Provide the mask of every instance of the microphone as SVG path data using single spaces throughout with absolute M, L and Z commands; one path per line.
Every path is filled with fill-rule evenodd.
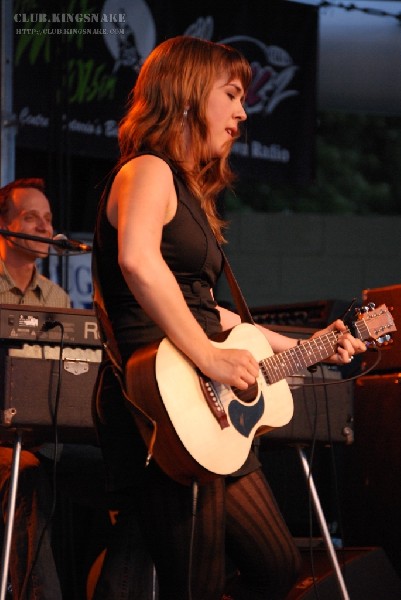
M 52 243 L 56 248 L 57 253 L 63 253 L 63 251 L 82 252 L 91 252 L 93 247 L 83 242 L 76 240 L 68 239 L 64 234 L 60 233 L 53 237 Z

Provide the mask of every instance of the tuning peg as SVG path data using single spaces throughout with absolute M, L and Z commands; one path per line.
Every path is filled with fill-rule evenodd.
M 389 334 L 385 334 L 377 339 L 377 343 L 385 346 L 392 342 L 391 336 Z
M 376 307 L 375 303 L 371 302 L 368 303 L 368 304 L 361 307 L 361 312 L 364 313 L 374 310 Z

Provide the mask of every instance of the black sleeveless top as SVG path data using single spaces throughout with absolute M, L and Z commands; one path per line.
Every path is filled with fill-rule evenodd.
M 221 330 L 219 314 L 211 292 L 222 271 L 224 259 L 218 244 L 199 202 L 189 191 L 175 166 L 162 156 L 156 155 L 167 163 L 171 169 L 178 200 L 176 213 L 172 220 L 163 227 L 161 246 L 162 255 L 175 277 L 192 313 L 209 337 Z M 164 333 L 146 314 L 128 288 L 118 263 L 118 251 L 117 232 L 107 219 L 106 204 L 115 173 L 108 181 L 99 205 L 93 245 L 93 254 L 96 261 L 97 279 L 100 285 L 105 306 L 124 365 L 135 349 L 164 338 Z M 135 446 L 131 429 L 128 435 L 127 447 L 124 446 L 122 432 L 111 429 L 108 433 L 98 426 L 98 433 L 109 470 L 108 485 L 111 490 L 132 484 L 136 486 L 137 469 L 142 470 L 144 462 L 143 453 Z M 234 476 L 244 475 L 259 467 L 259 462 L 251 451 L 245 463 Z M 120 424 L 128 421 L 123 416 Z
M 172 171 L 178 201 L 175 217 L 163 227 L 161 247 L 162 256 L 173 273 L 192 313 L 209 337 L 221 329 L 219 314 L 212 296 L 211 291 L 221 273 L 223 265 L 223 258 L 217 242 L 199 202 L 189 191 L 175 166 L 162 156 L 156 155 L 167 163 Z M 110 223 L 106 214 L 106 205 L 113 178 L 111 177 L 105 189 L 99 206 L 93 248 L 97 264 L 97 274 L 106 308 L 124 364 L 134 350 L 164 337 L 164 333 L 147 315 L 128 288 L 118 263 L 118 254 L 117 231 Z M 155 154 L 150 151 L 142 154 Z

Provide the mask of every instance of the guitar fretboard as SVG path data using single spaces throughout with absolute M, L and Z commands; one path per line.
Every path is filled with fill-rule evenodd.
M 292 375 L 316 363 L 326 359 L 334 353 L 340 333 L 337 331 L 333 331 L 318 337 L 305 341 L 301 344 L 291 348 L 278 354 L 275 354 L 261 361 L 260 366 L 265 379 L 272 384 Z
M 334 331 L 305 341 L 301 344 L 283 352 L 271 356 L 263 360 L 259 364 L 266 381 L 272 384 L 292 375 L 318 362 L 325 360 L 334 353 L 340 336 L 344 333 L 350 332 L 348 328 L 344 332 Z M 384 304 L 362 315 L 354 324 L 355 334 L 361 341 L 374 340 L 380 340 L 382 336 L 397 330 L 390 312 Z

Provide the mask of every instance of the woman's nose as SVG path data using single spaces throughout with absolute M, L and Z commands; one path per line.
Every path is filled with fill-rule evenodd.
M 247 114 L 245 110 L 243 105 L 241 104 L 239 109 L 238 110 L 238 116 L 237 118 L 241 121 L 246 120 L 247 118 Z

